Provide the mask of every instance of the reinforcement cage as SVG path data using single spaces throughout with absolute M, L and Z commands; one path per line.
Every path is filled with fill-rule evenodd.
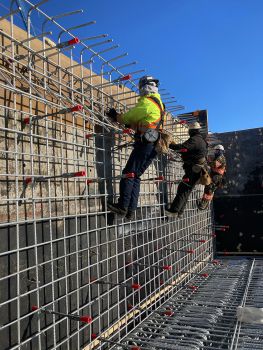
M 213 258 L 213 231 L 211 211 L 198 212 L 194 203 L 204 189 L 199 185 L 192 193 L 184 216 L 176 221 L 164 217 L 164 206 L 172 200 L 183 173 L 179 154 L 160 155 L 143 175 L 139 205 L 135 218 L 131 221 L 115 217 L 106 210 L 106 200 L 118 198 L 118 183 L 132 147 L 132 130 L 122 128 L 105 117 L 105 109 L 114 106 L 121 112 L 133 106 L 137 100 L 136 74 L 143 71 L 127 72 L 127 67 L 137 62 L 125 63 L 118 67 L 112 65 L 113 61 L 124 58 L 126 54 L 109 57 L 108 52 L 116 48 L 111 46 L 95 52 L 94 46 L 109 44 L 97 40 L 108 35 L 102 34 L 82 39 L 77 37 L 77 29 L 95 23 L 89 21 L 66 30 L 59 22 L 59 18 L 70 16 L 82 11 L 48 15 L 41 10 L 44 1 L 34 4 L 26 0 L 18 8 L 15 1 L 9 1 L 10 8 L 1 5 L 0 94 L 0 164 L 1 194 L 0 215 L 1 219 L 0 270 L 0 349 L 102 349 L 116 345 L 122 348 L 135 349 L 134 345 L 123 343 L 123 337 L 178 290 L 187 287 L 189 281 L 201 271 Z M 173 116 L 174 112 L 181 109 L 180 105 L 170 105 L 169 94 L 162 88 L 162 96 L 170 112 L 166 126 L 178 142 L 184 140 L 187 133 L 185 122 L 193 117 L 191 113 L 180 118 Z M 14 24 L 21 23 L 20 18 L 26 19 L 27 32 Z M 37 13 L 38 24 L 33 36 L 31 23 Z

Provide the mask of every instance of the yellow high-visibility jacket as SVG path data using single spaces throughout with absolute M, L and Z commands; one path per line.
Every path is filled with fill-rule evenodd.
M 144 132 L 148 129 L 151 128 L 155 129 L 158 125 L 160 121 L 161 115 L 160 109 L 156 102 L 152 100 L 148 99 L 148 97 L 153 97 L 158 99 L 162 108 L 164 103 L 162 103 L 160 95 L 157 93 L 140 97 L 136 106 L 120 117 L 123 123 L 128 125 L 132 128 L 138 132 Z

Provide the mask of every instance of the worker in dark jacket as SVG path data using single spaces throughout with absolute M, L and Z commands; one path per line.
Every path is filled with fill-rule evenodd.
M 164 107 L 157 89 L 160 81 L 150 76 L 144 76 L 139 81 L 139 91 L 140 97 L 136 106 L 124 114 L 118 114 L 113 108 L 106 114 L 114 120 L 120 123 L 127 125 L 135 130 L 135 139 L 134 148 L 122 173 L 123 177 L 120 182 L 120 195 L 118 203 L 107 203 L 108 210 L 128 219 L 132 219 L 136 210 L 139 196 L 141 176 L 151 164 L 157 154 L 155 147 L 157 141 L 159 137 L 159 132 L 162 127 L 161 123 L 164 117 Z
M 187 149 L 187 152 L 182 153 L 183 167 L 185 174 L 182 179 L 188 179 L 188 182 L 181 181 L 178 187 L 177 194 L 172 203 L 170 209 L 165 211 L 166 215 L 170 217 L 177 217 L 182 215 L 187 203 L 187 201 L 194 187 L 197 183 L 201 176 L 202 166 L 206 164 L 207 144 L 200 132 L 201 126 L 197 121 L 189 125 L 189 134 L 190 138 L 182 144 L 177 144 L 171 143 L 169 147 L 173 150 Z
M 210 158 L 208 164 L 210 167 L 210 176 L 212 180 L 211 184 L 207 185 L 204 189 L 204 193 L 202 198 L 197 200 L 197 205 L 199 210 L 204 210 L 208 208 L 210 203 L 212 200 L 215 192 L 217 188 L 221 187 L 223 184 L 223 177 L 225 173 L 226 169 L 226 159 L 224 155 L 224 149 L 223 145 L 216 145 L 214 148 L 214 156 L 212 156 L 211 160 Z

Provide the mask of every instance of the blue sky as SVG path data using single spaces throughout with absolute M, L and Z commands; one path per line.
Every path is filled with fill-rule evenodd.
M 263 126 L 263 0 L 134 0 L 130 1 L 112 0 L 79 0 L 71 1 L 51 0 L 41 7 L 51 15 L 76 9 L 83 9 L 85 13 L 59 20 L 64 26 L 68 27 L 91 20 L 96 20 L 98 24 L 85 28 L 76 30 L 76 34 L 81 38 L 97 34 L 106 33 L 121 47 L 108 57 L 116 56 L 124 52 L 128 52 L 129 56 L 117 62 L 116 66 L 136 60 L 140 62 L 132 70 L 146 68 L 146 72 L 160 78 L 161 86 L 169 91 L 172 96 L 176 96 L 178 103 L 186 106 L 186 111 L 198 109 L 208 109 L 210 130 L 216 132 L 236 130 L 259 127 Z

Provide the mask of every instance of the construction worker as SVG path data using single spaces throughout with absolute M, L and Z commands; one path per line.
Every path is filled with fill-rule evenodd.
M 139 91 L 140 97 L 136 106 L 124 114 L 118 114 L 115 109 L 111 108 L 107 114 L 113 120 L 126 125 L 135 130 L 135 139 L 134 148 L 122 173 L 123 177 L 120 182 L 120 196 L 117 203 L 107 203 L 108 210 L 128 219 L 132 219 L 136 210 L 139 196 L 141 176 L 151 164 L 157 154 L 155 147 L 159 137 L 159 131 L 161 130 L 164 117 L 164 106 L 158 92 L 159 80 L 149 76 L 143 76 L 139 81 Z M 125 174 L 129 174 L 134 172 L 134 177 L 125 178 Z
M 197 205 L 199 210 L 204 210 L 208 208 L 209 204 L 212 200 L 215 192 L 217 188 L 218 188 L 222 185 L 223 181 L 223 177 L 226 169 L 226 160 L 224 154 L 224 149 L 223 145 L 216 145 L 214 148 L 214 154 L 213 158 L 209 161 L 210 171 L 210 176 L 213 182 L 209 185 L 205 186 L 204 191 L 203 197 L 201 199 L 197 200 Z
M 187 149 L 187 151 L 181 154 L 183 162 L 183 168 L 185 172 L 183 179 L 179 184 L 176 196 L 173 201 L 169 210 L 167 208 L 165 212 L 168 217 L 181 217 L 186 206 L 189 197 L 192 191 L 199 180 L 201 176 L 202 172 L 202 168 L 206 163 L 207 148 L 207 144 L 200 132 L 201 127 L 198 122 L 193 122 L 195 123 L 189 124 L 189 134 L 190 138 L 182 144 L 171 143 L 169 147 L 173 150 Z M 187 179 L 187 181 L 183 182 Z

